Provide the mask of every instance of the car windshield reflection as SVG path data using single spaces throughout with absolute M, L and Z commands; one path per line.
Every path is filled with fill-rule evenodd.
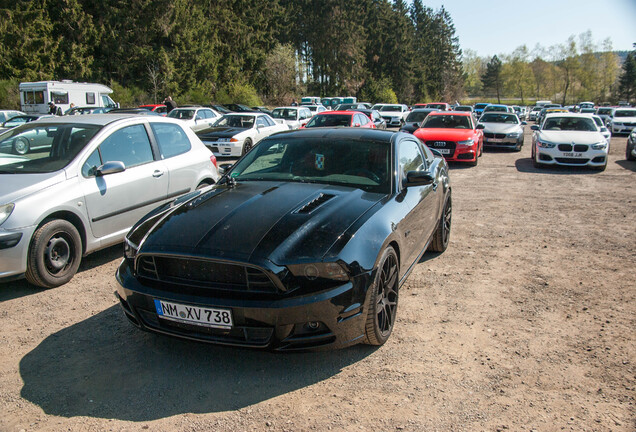
M 383 143 L 339 140 L 327 143 L 322 140 L 274 137 L 263 141 L 235 165 L 229 176 L 238 181 L 286 181 L 329 184 L 354 187 L 374 192 L 388 193 L 390 188 L 389 171 L 390 160 L 388 144 Z

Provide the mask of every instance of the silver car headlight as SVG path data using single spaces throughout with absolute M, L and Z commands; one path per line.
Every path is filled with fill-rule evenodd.
M 607 146 L 607 142 L 601 142 L 593 144 L 592 143 L 591 148 L 594 150 L 602 150 L 606 148 Z
M 0 225 L 2 225 L 8 218 L 11 214 L 14 209 L 15 205 L 12 203 L 0 206 Z
M 458 145 L 471 146 L 475 143 L 474 142 L 471 138 L 470 140 L 460 141 L 457 142 Z
M 510 138 L 519 138 L 521 136 L 521 132 L 511 132 L 513 133 L 509 133 L 506 135 Z
M 537 140 L 537 145 L 542 148 L 553 148 L 557 145 L 554 143 L 548 142 L 540 140 Z

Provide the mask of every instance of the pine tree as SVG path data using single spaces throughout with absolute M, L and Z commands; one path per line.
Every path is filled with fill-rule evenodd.
M 618 91 L 621 98 L 629 102 L 636 98 L 636 51 L 628 53 L 628 54 L 623 65 L 623 71 L 620 77 Z
M 486 66 L 486 71 L 482 77 L 483 86 L 485 90 L 493 90 L 496 92 L 498 103 L 501 103 L 501 97 L 502 81 L 501 77 L 502 67 L 502 63 L 500 59 L 495 54 L 491 59 Z

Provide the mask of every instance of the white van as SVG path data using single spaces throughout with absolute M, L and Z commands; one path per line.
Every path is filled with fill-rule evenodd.
M 49 102 L 53 102 L 57 106 L 64 112 L 69 109 L 71 103 L 78 107 L 97 107 L 114 108 L 118 106 L 109 96 L 114 91 L 105 85 L 90 83 L 79 83 L 67 80 L 55 81 L 25 82 L 19 84 L 21 108 L 25 113 L 34 113 L 45 114 L 49 112 Z
M 538 100 L 540 101 L 536 101 L 535 106 L 538 107 L 544 108 L 546 104 L 547 105 L 552 104 L 552 101 L 548 100 Z

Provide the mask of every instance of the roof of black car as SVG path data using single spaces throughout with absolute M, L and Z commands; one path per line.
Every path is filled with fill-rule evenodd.
M 382 141 L 389 142 L 397 135 L 401 132 L 388 131 L 368 128 L 359 128 L 343 127 L 335 128 L 317 127 L 315 128 L 308 128 L 281 132 L 274 135 L 278 137 L 284 136 L 288 138 L 303 138 L 314 139 L 318 138 L 341 139 L 368 141 Z

